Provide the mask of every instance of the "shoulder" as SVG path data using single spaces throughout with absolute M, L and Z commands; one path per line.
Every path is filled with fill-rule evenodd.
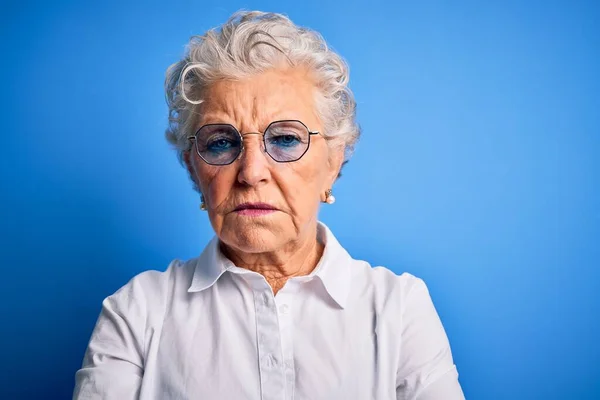
M 378 266 L 374 267 L 371 267 L 369 273 L 371 276 L 371 282 L 375 289 L 391 295 L 400 295 L 405 296 L 415 290 L 426 290 L 426 284 L 422 279 L 410 273 L 405 272 L 398 274 L 387 268 L 382 266 Z
M 411 315 L 422 310 L 432 308 L 433 304 L 426 284 L 424 280 L 408 272 L 398 274 L 385 267 L 379 266 L 373 267 L 365 261 L 354 261 L 351 296 L 356 303 L 367 307 L 382 318 L 402 323 Z
M 378 300 L 386 302 L 392 300 L 397 302 L 402 301 L 414 294 L 423 291 L 428 292 L 425 282 L 420 278 L 410 273 L 405 272 L 398 274 L 387 268 L 382 266 L 371 266 L 368 262 L 362 261 L 354 260 L 355 266 L 352 280 L 354 289 L 365 293 L 369 293 Z
M 154 270 L 147 270 L 136 275 L 117 291 L 114 295 L 119 295 L 136 294 L 141 295 L 148 294 L 155 295 L 167 290 L 174 285 L 180 286 L 190 282 L 196 265 L 196 259 L 185 261 L 175 259 L 169 263 L 168 267 L 164 271 Z
M 154 270 L 147 270 L 136 275 L 114 293 L 106 298 L 103 303 L 104 307 L 109 306 L 116 310 L 120 310 L 125 313 L 134 313 L 140 315 L 144 315 L 151 314 L 164 308 L 168 299 L 173 297 L 174 292 L 186 293 L 192 278 L 196 264 L 197 259 L 193 259 L 186 261 L 175 259 L 169 263 L 168 267 L 164 271 Z

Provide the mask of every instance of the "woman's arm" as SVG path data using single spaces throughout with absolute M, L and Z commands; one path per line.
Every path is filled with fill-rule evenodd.
M 110 399 L 129 400 L 138 398 L 144 370 L 144 337 L 146 306 L 143 294 L 134 278 L 131 282 L 103 301 L 102 310 L 97 322 L 86 351 L 82 367 L 76 372 L 76 383 L 73 396 L 73 400 L 94 399 Z
M 458 374 L 454 364 L 448 339 L 425 284 L 421 279 L 416 279 L 405 298 L 402 315 L 401 350 L 399 367 L 397 377 L 397 400 L 464 400 L 464 395 L 458 380 Z

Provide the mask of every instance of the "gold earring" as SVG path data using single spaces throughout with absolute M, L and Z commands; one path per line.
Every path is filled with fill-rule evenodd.
M 205 200 L 203 195 L 201 195 L 201 201 L 200 208 L 202 211 L 206 211 L 207 207 L 206 206 Z
M 326 203 L 331 205 L 331 204 L 335 203 L 335 196 L 333 196 L 332 191 L 333 190 L 329 189 L 325 192 L 325 201 Z

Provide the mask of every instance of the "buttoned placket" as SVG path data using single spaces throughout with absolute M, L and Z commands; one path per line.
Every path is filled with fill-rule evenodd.
M 286 400 L 293 400 L 295 388 L 295 375 L 293 345 L 293 300 L 296 287 L 296 282 L 288 281 L 284 287 L 280 290 L 275 298 L 278 310 L 279 326 L 280 334 L 281 348 L 283 359 L 283 369 L 285 378 Z
M 292 328 L 291 315 L 291 293 L 285 293 L 285 288 L 281 289 L 276 297 L 264 277 L 256 273 L 248 272 L 241 274 L 253 291 L 256 323 L 256 332 L 261 395 L 261 400 L 288 400 L 293 399 L 294 382 L 293 349 L 291 343 Z

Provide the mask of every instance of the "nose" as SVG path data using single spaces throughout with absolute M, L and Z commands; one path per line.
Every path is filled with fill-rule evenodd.
M 262 136 L 258 134 L 249 134 L 249 136 L 244 135 L 244 148 L 239 160 L 238 182 L 250 186 L 256 186 L 262 183 L 267 182 L 270 178 L 269 162 L 267 158 L 269 156 L 264 152 L 263 147 Z

